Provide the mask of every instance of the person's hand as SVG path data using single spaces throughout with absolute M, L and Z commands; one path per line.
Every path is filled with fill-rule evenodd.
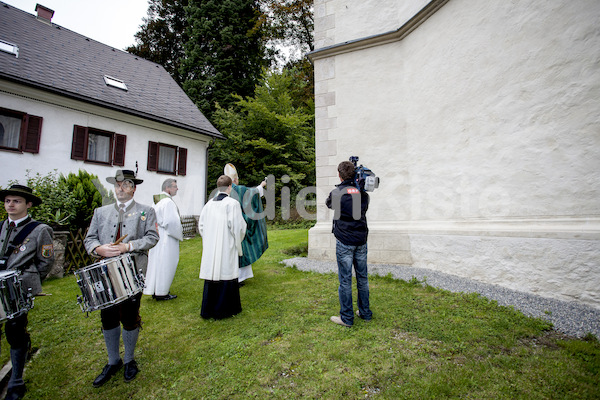
M 114 257 L 126 252 L 127 252 L 128 248 L 127 244 L 120 243 L 116 245 L 112 244 L 107 244 L 99 246 L 94 250 L 98 255 L 106 258 L 110 257 Z

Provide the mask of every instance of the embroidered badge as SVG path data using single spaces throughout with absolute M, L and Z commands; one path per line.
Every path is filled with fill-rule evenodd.
M 26 250 L 26 246 L 24 245 L 22 245 L 19 249 L 19 251 L 24 252 Z
M 43 245 L 42 247 L 42 251 L 41 253 L 42 257 L 47 258 L 48 258 L 52 257 L 53 253 L 53 244 L 49 244 L 47 245 Z
M 350 194 L 358 194 L 359 192 L 359 190 L 355 188 L 347 188 L 347 193 Z

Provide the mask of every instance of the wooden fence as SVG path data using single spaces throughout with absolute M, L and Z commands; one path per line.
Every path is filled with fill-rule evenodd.
M 184 238 L 193 238 L 199 233 L 197 228 L 198 224 L 197 219 L 198 216 L 190 215 L 184 215 L 186 216 L 181 216 L 181 218 L 183 229 L 183 234 Z
M 81 228 L 74 234 L 73 232 L 69 232 L 69 236 L 65 248 L 64 269 L 64 273 L 67 274 L 85 266 L 93 264 L 96 261 L 89 255 L 85 249 L 83 241 L 87 233 L 87 228 L 84 233 Z

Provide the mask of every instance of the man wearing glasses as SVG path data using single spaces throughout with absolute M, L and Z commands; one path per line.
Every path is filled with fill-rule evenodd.
M 136 269 L 146 273 L 148 258 L 148 250 L 158 242 L 159 237 L 155 227 L 156 217 L 153 207 L 137 203 L 133 199 L 136 187 L 144 181 L 137 178 L 132 170 L 117 170 L 115 177 L 107 177 L 107 182 L 113 184 L 117 202 L 112 204 L 95 209 L 84 243 L 89 254 L 104 258 L 115 257 L 125 253 L 131 253 L 135 261 Z M 133 380 L 139 371 L 134 356 L 141 320 L 139 311 L 142 292 L 113 306 L 101 310 L 102 329 L 108 355 L 108 363 L 93 383 L 93 387 L 100 387 L 105 383 L 125 365 L 124 378 L 126 382 Z M 119 350 L 121 330 L 123 324 L 124 360 L 121 359 Z

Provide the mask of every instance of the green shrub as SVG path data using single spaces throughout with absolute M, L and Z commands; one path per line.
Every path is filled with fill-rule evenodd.
M 73 223 L 69 229 L 74 232 L 80 229 L 85 231 L 89 225 L 93 214 L 94 209 L 101 206 L 105 203 L 114 202 L 114 197 L 112 192 L 108 192 L 98 181 L 98 177 L 83 170 L 79 170 L 78 174 L 70 173 L 67 176 L 61 175 L 59 181 L 66 186 L 74 198 L 75 204 L 75 217 Z
M 77 174 L 69 173 L 66 177 L 54 170 L 46 175 L 36 174 L 31 176 L 31 170 L 26 170 L 26 183 L 10 180 L 8 187 L 14 184 L 24 184 L 31 188 L 36 195 L 42 199 L 42 204 L 31 208 L 29 212 L 33 218 L 49 225 L 55 230 L 68 230 L 75 232 L 81 228 L 84 232 L 89 225 L 94 209 L 114 201 L 114 196 L 112 192 L 108 192 L 98 181 L 97 177 L 82 170 Z M 3 206 L 0 212 L 0 220 L 6 219 L 7 215 Z
M 24 184 L 33 190 L 34 194 L 41 198 L 42 204 L 32 208 L 28 211 L 33 218 L 47 224 L 57 230 L 65 230 L 73 223 L 76 217 L 76 202 L 75 198 L 65 183 L 59 181 L 57 169 L 44 176 L 37 172 L 34 176 L 30 176 L 31 170 L 26 170 L 26 182 L 24 183 L 13 180 L 9 181 L 9 187 L 14 184 Z M 5 219 L 7 215 L 3 207 L 2 210 L 2 219 Z

